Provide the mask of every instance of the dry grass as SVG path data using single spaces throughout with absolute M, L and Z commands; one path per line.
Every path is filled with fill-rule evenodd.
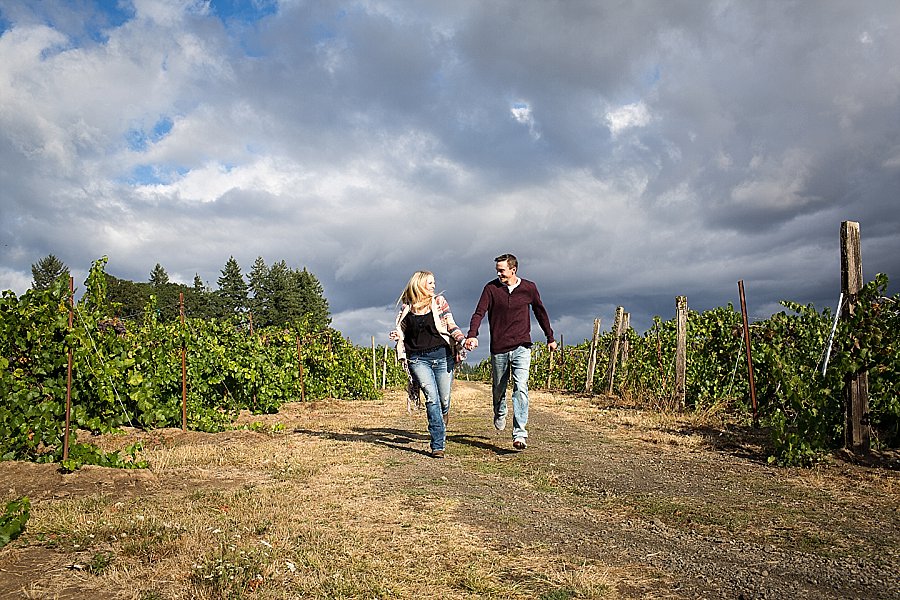
M 826 465 L 814 470 L 775 470 L 748 453 L 720 450 L 731 426 L 716 407 L 702 413 L 649 412 L 610 399 L 532 391 L 534 444 L 525 453 L 511 453 L 509 430 L 499 435 L 490 426 L 489 388 L 463 384 L 455 388 L 447 460 L 437 462 L 425 455 L 428 445 L 423 414 L 406 415 L 404 395 L 398 391 L 372 402 L 325 402 L 287 405 L 278 415 L 241 415 L 242 429 L 215 434 L 169 430 L 104 436 L 97 441 L 106 449 L 117 449 L 139 440 L 151 469 L 137 472 L 91 468 L 63 477 L 45 465 L 15 465 L 15 488 L 28 489 L 34 503 L 26 534 L 0 552 L 0 592 L 28 598 L 155 599 L 412 598 L 557 600 L 678 597 L 665 571 L 648 566 L 645 556 L 682 549 L 660 547 L 667 537 L 648 538 L 648 531 L 674 531 L 810 551 L 866 557 L 872 539 L 896 558 L 897 537 L 889 519 L 896 519 L 898 477 L 891 473 Z M 18 483 L 30 473 L 44 482 Z
M 613 585 L 603 567 L 588 563 L 573 564 L 544 547 L 494 548 L 456 517 L 457 501 L 400 487 L 386 492 L 381 483 L 386 470 L 404 466 L 391 460 L 389 448 L 361 441 L 359 431 L 397 407 L 376 401 L 355 414 L 329 404 L 310 409 L 294 407 L 286 434 L 220 434 L 218 443 L 209 443 L 217 436 L 173 431 L 165 442 L 145 441 L 142 458 L 148 459 L 159 487 L 151 494 L 118 501 L 106 494 L 34 503 L 26 543 L 51 548 L 63 564 L 23 591 L 26 597 L 43 598 L 64 592 L 74 584 L 89 597 L 92 591 L 132 599 L 315 598 L 614 598 Z M 297 430 L 319 435 L 294 434 Z

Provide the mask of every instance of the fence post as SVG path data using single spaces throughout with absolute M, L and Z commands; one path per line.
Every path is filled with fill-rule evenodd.
M 870 444 L 868 393 L 868 374 L 866 370 L 861 370 L 854 373 L 849 373 L 844 376 L 844 397 L 846 410 L 845 429 L 845 448 L 854 451 L 868 451 Z M 842 293 L 847 300 L 842 311 L 842 318 L 848 319 L 856 313 L 858 294 L 863 285 L 860 240 L 860 228 L 858 222 L 844 221 L 841 226 L 841 279 Z
M 621 344 L 621 358 L 620 362 L 621 366 L 621 380 L 625 382 L 628 372 L 628 363 L 630 351 L 630 345 L 627 333 L 630 328 L 630 313 L 626 312 L 623 315 L 622 341 Z
M 301 348 L 301 343 L 299 333 L 296 336 L 297 353 L 298 357 L 298 367 L 300 384 L 301 398 L 301 402 L 305 401 L 305 390 L 304 371 Z
M 683 410 L 685 406 L 686 394 L 686 338 L 687 316 L 688 309 L 686 296 L 677 296 L 676 299 L 676 354 L 675 377 L 675 402 L 677 410 Z
M 384 349 L 382 365 L 382 389 L 386 389 L 386 380 L 387 364 L 388 348 L 385 344 Z
M 739 280 L 738 284 L 742 314 L 744 339 L 745 343 L 748 368 L 748 380 L 750 391 L 753 413 L 753 423 L 754 427 L 758 427 L 759 425 L 753 367 L 752 362 L 751 345 L 745 296 L 744 289 L 743 280 Z
M 554 351 L 548 348 L 548 371 L 546 388 L 549 390 L 551 385 L 551 380 L 554 364 Z
M 69 452 L 69 439 L 71 423 L 72 374 L 73 370 L 73 349 L 70 345 L 68 349 L 67 366 L 67 392 L 65 414 L 65 427 L 63 445 L 63 460 L 67 460 Z M 74 297 L 74 279 L 70 275 L 69 280 L 69 298 L 70 302 L 68 324 L 68 328 L 70 335 L 73 327 Z
M 589 355 L 587 369 L 587 373 L 585 385 L 585 393 L 592 393 L 594 375 L 596 366 L 597 356 L 597 345 L 599 340 L 601 325 L 601 318 L 595 318 L 594 323 L 593 335 Z
M 613 391 L 615 372 L 618 355 L 623 323 L 624 307 L 618 306 L 616 310 L 614 329 L 614 333 L 607 374 L 607 393 L 612 395 Z
M 566 357 L 564 340 L 562 335 L 560 335 L 560 342 L 558 346 L 560 354 L 561 370 L 559 378 L 560 384 L 560 389 L 565 390 Z
M 184 326 L 185 322 L 184 309 L 184 295 L 182 291 L 180 294 L 180 319 L 182 327 L 182 350 L 181 354 L 182 362 L 182 427 L 183 431 L 186 431 L 186 422 L 187 418 L 186 405 L 186 341 L 184 335 Z
M 373 384 L 373 388 L 377 389 L 378 385 L 377 376 L 376 346 L 375 336 L 372 336 L 372 368 Z

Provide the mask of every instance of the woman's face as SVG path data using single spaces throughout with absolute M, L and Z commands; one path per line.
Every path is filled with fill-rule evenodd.
M 423 287 L 424 291 L 426 291 L 429 296 L 433 296 L 435 289 L 435 279 L 433 275 L 428 275 L 425 279 L 423 283 Z

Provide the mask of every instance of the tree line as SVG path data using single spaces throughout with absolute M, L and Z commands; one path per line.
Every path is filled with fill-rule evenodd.
M 225 264 L 217 281 L 218 288 L 213 289 L 196 274 L 192 285 L 171 282 L 164 267 L 158 262 L 151 271 L 147 282 L 136 282 L 106 274 L 107 299 L 116 307 L 116 316 L 124 320 L 134 319 L 143 314 L 154 296 L 153 310 L 157 311 L 156 317 L 166 321 L 180 316 L 180 298 L 183 293 L 186 316 L 203 319 L 223 319 L 232 317 L 251 318 L 254 326 L 263 327 L 284 325 L 305 319 L 313 329 L 326 329 L 331 323 L 330 309 L 321 284 L 317 277 L 306 268 L 291 268 L 284 259 L 268 265 L 261 255 L 256 259 L 246 277 L 236 259 L 232 255 Z M 51 253 L 32 265 L 32 288 L 36 290 L 48 289 L 58 278 L 69 275 L 69 268 Z

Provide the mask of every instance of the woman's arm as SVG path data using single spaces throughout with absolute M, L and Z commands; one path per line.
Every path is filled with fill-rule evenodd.
M 438 309 L 438 315 L 442 324 L 446 327 L 447 331 L 457 342 L 461 342 L 465 339 L 465 335 L 456 323 L 452 315 L 449 304 L 443 296 L 437 296 L 436 301 Z

